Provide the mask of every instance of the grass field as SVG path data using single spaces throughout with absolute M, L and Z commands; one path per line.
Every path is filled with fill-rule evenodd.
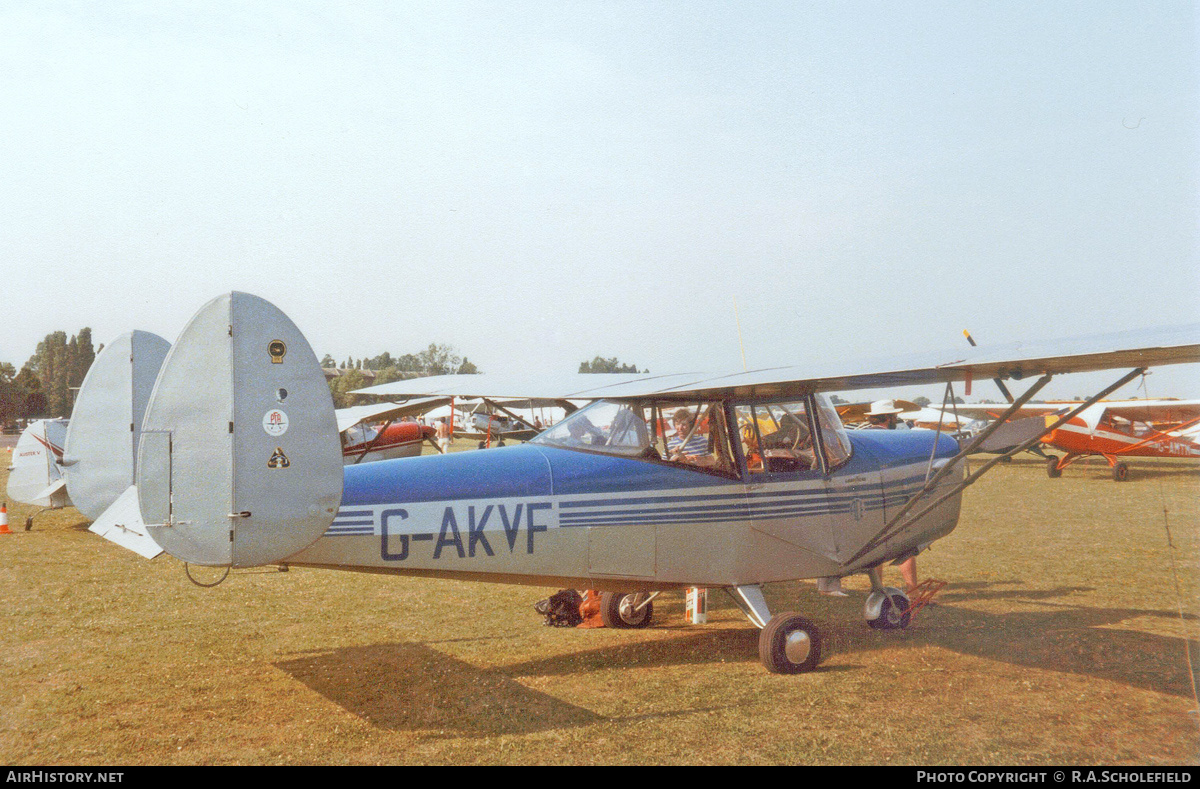
M 92 535 L 75 509 L 39 515 L 31 532 L 22 529 L 29 508 L 9 503 L 14 534 L 0 537 L 0 764 L 363 764 L 460 763 L 1013 764 L 1195 764 L 1200 750 L 1200 727 L 1186 649 L 1197 661 L 1197 611 L 1200 594 L 1200 476 L 1194 465 L 1135 459 L 1129 483 L 1113 483 L 1103 465 L 1074 465 L 1058 480 L 1048 479 L 1040 462 L 1002 465 L 966 493 L 960 527 L 919 559 L 920 575 L 947 581 L 945 589 L 906 632 L 873 632 L 861 618 L 865 579 L 850 580 L 850 598 L 821 598 L 810 581 L 766 587 L 772 609 L 805 611 L 825 632 L 827 657 L 817 672 L 798 676 L 771 676 L 758 663 L 756 631 L 721 592 L 712 592 L 709 625 L 686 626 L 679 594 L 658 598 L 655 626 L 643 632 L 544 628 L 531 605 L 554 590 L 305 570 L 234 573 L 222 586 L 204 590 L 186 581 L 182 564 L 166 555 L 150 562 Z

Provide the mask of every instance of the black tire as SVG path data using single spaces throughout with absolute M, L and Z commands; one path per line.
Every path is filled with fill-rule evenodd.
M 621 593 L 603 592 L 601 596 L 601 615 L 603 623 L 607 627 L 617 629 L 640 629 L 649 626 L 653 615 L 653 606 L 652 602 L 647 603 L 640 611 L 633 611 L 632 604 L 636 593 Z M 622 602 L 628 602 L 625 615 L 622 614 Z
M 1112 469 L 1112 474 L 1114 481 L 1120 482 L 1127 481 L 1129 474 L 1129 468 L 1127 464 L 1123 462 L 1117 462 Z
M 1059 457 L 1051 455 L 1047 461 L 1047 473 L 1050 478 L 1059 478 L 1062 474 L 1062 469 L 1058 467 L 1059 461 Z
M 819 664 L 821 657 L 821 639 L 818 629 L 809 621 L 793 612 L 786 612 L 774 616 L 760 633 L 759 642 L 760 659 L 766 668 L 773 673 L 784 674 L 796 674 L 811 671 Z
M 882 604 L 878 618 L 868 621 L 869 626 L 875 629 L 889 630 L 894 629 L 906 629 L 911 621 L 910 602 L 905 596 L 897 594 L 885 596 Z

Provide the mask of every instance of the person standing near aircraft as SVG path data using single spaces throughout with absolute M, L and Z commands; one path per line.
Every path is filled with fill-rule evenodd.
M 436 435 L 438 448 L 440 453 L 444 454 L 448 453 L 451 444 L 453 432 L 452 428 L 447 422 L 445 417 L 440 417 L 436 426 Z
M 897 430 L 900 423 L 898 414 L 903 410 L 895 406 L 894 400 L 881 400 L 872 402 L 871 408 L 866 414 L 868 422 L 864 429 L 882 429 Z M 915 557 L 910 557 L 900 564 L 899 568 L 908 593 L 917 587 L 917 574 Z M 882 567 L 877 567 L 872 572 L 876 574 L 876 579 L 882 582 Z

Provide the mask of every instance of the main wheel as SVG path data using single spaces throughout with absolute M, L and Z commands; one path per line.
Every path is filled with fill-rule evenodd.
M 1062 470 L 1059 466 L 1059 457 L 1051 455 L 1047 461 L 1047 473 L 1050 478 L 1059 478 L 1062 474 Z
M 819 631 L 812 623 L 792 611 L 775 615 L 760 633 L 759 644 L 760 658 L 766 668 L 773 673 L 792 674 L 807 672 L 815 668 L 821 660 L 821 645 Z
M 1112 474 L 1114 481 L 1120 482 L 1128 480 L 1129 468 L 1127 464 L 1119 461 L 1112 467 Z
M 647 627 L 652 619 L 653 609 L 653 602 L 647 602 L 639 610 L 638 606 L 646 599 L 645 593 L 620 593 L 604 592 L 601 596 L 601 615 L 604 625 L 609 628 L 626 629 L 638 629 Z
M 894 588 L 888 588 L 881 595 L 882 599 L 879 604 L 879 610 L 877 614 L 872 615 L 873 604 L 876 598 L 873 593 L 868 599 L 866 607 L 866 618 L 869 626 L 876 629 L 905 629 L 911 621 L 910 600 L 903 592 Z

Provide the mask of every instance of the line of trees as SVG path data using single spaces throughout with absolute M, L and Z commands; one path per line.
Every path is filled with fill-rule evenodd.
M 591 362 L 585 361 L 580 363 L 578 373 L 636 373 L 648 374 L 650 370 L 640 370 L 634 365 L 620 363 L 616 357 L 606 359 L 597 355 Z
M 104 347 L 93 348 L 90 328 L 85 327 L 68 339 L 66 332 L 58 331 L 48 334 L 37 346 L 36 351 L 18 372 L 12 363 L 0 362 L 0 423 L 9 423 L 19 419 L 51 417 L 70 417 L 74 402 L 73 388 L 78 390 L 97 353 Z
M 449 374 L 475 374 L 482 372 L 465 357 L 460 357 L 452 346 L 432 342 L 427 348 L 415 354 L 408 353 L 394 356 L 387 351 L 375 357 L 354 358 L 350 356 L 339 364 L 331 355 L 326 354 L 320 363 L 323 368 L 338 368 L 339 375 L 330 379 L 329 384 L 336 408 L 345 408 L 367 400 L 365 396 L 349 394 L 356 389 L 414 377 Z M 373 372 L 373 376 L 366 375 L 363 371 Z

